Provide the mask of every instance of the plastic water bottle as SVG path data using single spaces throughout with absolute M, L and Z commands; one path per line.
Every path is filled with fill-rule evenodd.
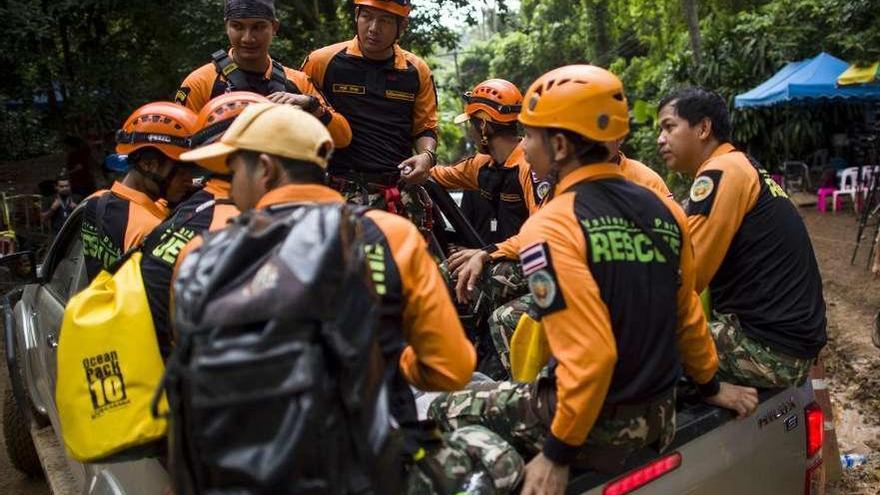
M 851 469 L 860 465 L 865 464 L 867 459 L 865 455 L 857 454 L 845 454 L 840 457 L 841 462 L 843 469 Z
M 492 478 L 485 472 L 481 470 L 472 474 L 465 480 L 461 488 L 457 493 L 457 495 L 494 495 L 496 492 Z

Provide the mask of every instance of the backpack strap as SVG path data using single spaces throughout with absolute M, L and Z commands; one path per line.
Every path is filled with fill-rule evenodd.
M 302 94 L 298 87 L 290 82 L 287 78 L 282 64 L 276 60 L 272 60 L 272 68 L 269 85 L 269 94 L 277 92 L 286 92 L 294 94 Z
M 230 91 L 247 90 L 249 86 L 245 75 L 238 67 L 226 51 L 222 50 L 218 50 L 212 54 L 212 60 L 218 74 L 223 76 L 227 82 L 227 86 Z

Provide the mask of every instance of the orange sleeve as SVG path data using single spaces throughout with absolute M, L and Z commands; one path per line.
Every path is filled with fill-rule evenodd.
M 324 82 L 324 78 L 326 71 L 331 59 L 335 56 L 335 54 L 342 50 L 346 44 L 343 42 L 316 50 L 310 53 L 304 60 L 301 66 L 300 70 L 310 77 L 321 91 L 325 91 Z
M 186 77 L 175 95 L 174 101 L 189 108 L 195 112 L 199 112 L 204 105 L 210 100 L 210 96 L 214 82 L 217 77 L 217 73 L 214 64 L 210 63 L 200 67 L 191 73 Z
M 490 259 L 495 260 L 507 259 L 516 260 L 522 245 L 521 240 L 521 233 L 514 235 L 499 243 L 495 244 L 497 249 L 494 252 L 490 253 Z
M 662 193 L 655 191 L 676 218 L 682 234 L 680 261 L 681 285 L 677 293 L 678 309 L 677 347 L 686 373 L 698 384 L 706 384 L 714 378 L 718 365 L 718 359 L 714 341 L 709 332 L 707 324 L 698 293 L 694 290 L 696 275 L 696 267 L 691 237 L 688 231 L 686 217 L 678 205 Z
M 145 237 L 149 234 L 163 221 L 165 217 L 157 217 L 141 206 L 133 202 L 129 202 L 129 216 L 125 231 L 123 253 L 140 244 Z
M 420 76 L 420 85 L 413 111 L 413 124 L 412 135 L 417 138 L 428 132 L 436 134 L 438 126 L 438 107 L 437 94 L 431 70 L 423 60 L 414 57 L 411 61 L 415 64 Z
M 436 166 L 431 169 L 431 175 L 433 179 L 446 189 L 454 189 L 475 190 L 479 188 L 478 181 L 478 175 L 481 168 L 490 164 L 493 159 L 488 155 L 480 154 L 476 154 L 449 166 Z
M 313 96 L 317 98 L 329 116 L 329 122 L 326 115 L 322 120 L 330 133 L 336 148 L 344 148 L 350 144 L 352 137 L 352 132 L 347 119 L 332 108 L 327 102 L 325 97 L 312 80 L 306 73 L 289 68 L 285 68 L 286 77 L 295 83 L 300 90 L 302 94 Z
M 740 227 L 746 213 L 755 205 L 760 189 L 757 173 L 748 163 L 748 169 L 735 161 L 740 153 L 734 153 L 721 156 L 710 161 L 705 168 L 700 170 L 692 186 L 687 210 L 688 218 L 688 227 L 693 244 L 696 262 L 696 274 L 695 291 L 700 294 L 710 283 L 726 255 L 733 238 Z
M 423 237 L 414 226 L 402 217 L 384 212 L 373 210 L 366 213 L 380 228 L 388 241 L 401 278 L 403 290 L 403 332 L 407 345 L 400 358 L 400 369 L 410 383 L 423 390 L 441 390 L 448 391 L 461 389 L 469 382 L 476 363 L 476 353 L 465 334 L 444 282 L 435 263 L 429 253 Z
M 598 416 L 608 391 L 617 359 L 616 341 L 612 330 L 609 311 L 602 300 L 598 286 L 587 267 L 587 245 L 574 214 L 574 193 L 566 193 L 556 198 L 527 220 L 521 232 L 523 249 L 520 256 L 525 259 L 532 250 L 544 243 L 544 249 L 549 249 L 549 268 L 535 269 L 529 276 L 529 284 L 538 306 L 548 306 L 541 320 L 552 354 L 558 362 L 556 372 L 556 388 L 557 404 L 548 441 L 561 442 L 570 447 L 580 446 L 584 443 Z M 537 278 L 544 280 L 543 288 L 533 281 Z M 551 275 L 542 274 L 546 269 Z M 537 303 L 544 298 L 545 304 Z M 555 284 L 546 282 L 555 279 Z

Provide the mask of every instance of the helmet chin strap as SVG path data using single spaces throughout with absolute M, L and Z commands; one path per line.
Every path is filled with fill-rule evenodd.
M 170 173 L 165 177 L 145 169 L 137 164 L 132 167 L 135 171 L 156 184 L 159 190 L 159 196 L 166 199 L 168 187 L 178 171 L 176 167 L 173 167 Z

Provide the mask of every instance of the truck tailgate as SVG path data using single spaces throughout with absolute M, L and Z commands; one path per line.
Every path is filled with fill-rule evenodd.
M 664 455 L 679 453 L 681 457 L 681 466 L 642 487 L 629 493 L 642 495 L 681 494 L 703 494 L 710 495 L 803 493 L 807 465 L 806 452 L 806 428 L 804 407 L 812 401 L 812 390 L 808 382 L 804 387 L 762 392 L 762 401 L 755 414 L 743 420 L 731 420 L 729 412 L 707 406 L 699 406 L 679 412 L 676 440 Z M 608 483 L 620 478 L 587 473 L 573 479 L 567 493 L 601 494 Z M 629 463 L 629 468 L 622 477 L 660 456 L 645 450 Z

